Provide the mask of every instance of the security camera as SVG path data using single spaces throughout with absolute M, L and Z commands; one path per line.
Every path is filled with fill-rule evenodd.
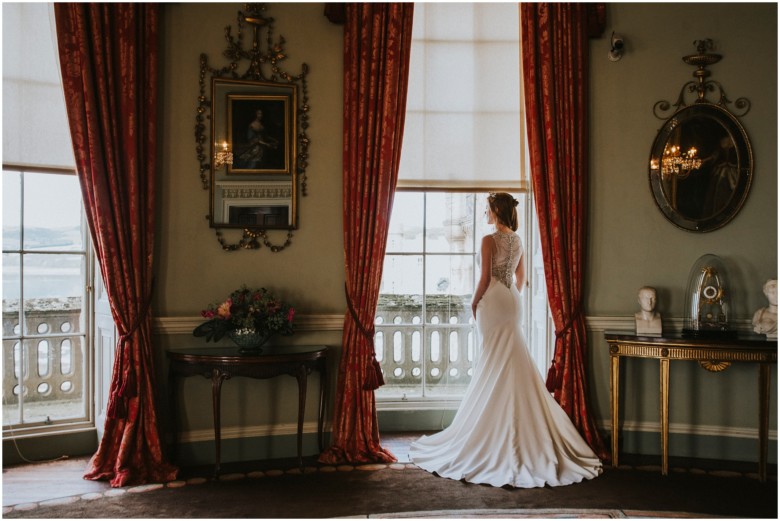
M 611 38 L 611 47 L 608 53 L 608 58 L 612 61 L 617 61 L 621 59 L 624 51 L 624 38 L 620 35 L 613 32 Z

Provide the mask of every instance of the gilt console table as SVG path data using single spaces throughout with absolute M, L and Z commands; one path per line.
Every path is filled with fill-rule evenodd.
M 660 363 L 660 417 L 662 448 L 662 475 L 668 475 L 669 385 L 670 360 L 697 361 L 704 369 L 714 372 L 724 371 L 733 363 L 753 362 L 758 364 L 759 418 L 759 476 L 761 481 L 766 481 L 770 390 L 770 365 L 777 363 L 777 340 L 768 341 L 763 335 L 739 335 L 733 338 L 684 338 L 680 335 L 665 334 L 661 336 L 639 336 L 622 332 L 605 332 L 605 338 L 608 344 L 611 361 L 610 377 L 611 439 L 612 466 L 618 467 L 618 450 L 620 357 L 632 357 L 658 359 Z
M 222 382 L 236 376 L 264 379 L 286 374 L 296 378 L 298 385 L 297 453 L 299 464 L 303 468 L 302 451 L 302 435 L 308 376 L 314 369 L 320 373 L 318 421 L 318 442 L 320 451 L 323 450 L 324 397 L 327 384 L 327 360 L 328 348 L 324 346 L 264 346 L 262 352 L 257 354 L 241 354 L 237 347 L 222 347 L 175 349 L 167 351 L 169 362 L 169 395 L 173 420 L 173 441 L 177 443 L 176 392 L 175 378 L 199 375 L 211 380 L 212 394 L 213 423 L 215 440 L 215 476 L 220 473 L 221 444 L 220 404 Z

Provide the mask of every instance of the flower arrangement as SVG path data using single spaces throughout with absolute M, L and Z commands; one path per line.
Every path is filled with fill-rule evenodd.
M 266 338 L 273 334 L 291 335 L 294 331 L 293 324 L 295 309 L 291 306 L 283 302 L 265 288 L 253 289 L 242 286 L 240 289 L 233 291 L 225 301 L 209 305 L 207 309 L 201 312 L 202 316 L 208 320 L 194 329 L 193 335 L 197 337 L 205 337 L 207 341 L 218 341 L 227 334 L 248 334 L 252 333 Z

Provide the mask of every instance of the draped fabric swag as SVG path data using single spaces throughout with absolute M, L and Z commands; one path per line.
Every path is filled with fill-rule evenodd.
M 151 325 L 152 272 L 155 216 L 155 186 L 157 149 L 159 5 L 151 4 L 54 3 L 60 61 L 70 129 L 88 224 L 119 336 L 117 344 L 104 434 L 97 451 L 90 461 L 84 477 L 93 480 L 109 480 L 113 487 L 174 480 L 179 470 L 167 462 L 162 452 L 155 401 L 156 380 Z
M 588 33 L 592 11 L 587 4 L 521 3 L 521 37 L 524 87 L 532 182 L 539 222 L 548 297 L 556 330 L 554 358 L 547 379 L 547 386 L 591 447 L 604 460 L 608 459 L 606 449 L 589 411 L 586 362 L 587 336 L 582 309 L 587 230 L 588 147 Z
M 347 3 L 345 7 L 344 50 L 344 86 L 343 219 L 347 311 L 345 318 L 333 430 L 334 443 L 319 458 L 322 463 L 355 462 L 391 462 L 397 459 L 380 445 L 374 390 L 383 384 L 381 370 L 374 354 L 373 327 L 381 280 L 390 217 L 398 173 L 405 115 L 413 14 L 413 3 Z

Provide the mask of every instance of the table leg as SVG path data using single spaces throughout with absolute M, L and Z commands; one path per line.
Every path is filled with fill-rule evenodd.
M 610 401 L 612 428 L 611 437 L 612 466 L 617 468 L 619 463 L 618 458 L 619 449 L 618 442 L 619 418 L 619 387 L 620 357 L 616 355 L 611 355 L 610 382 Z
M 300 469 L 303 471 L 302 450 L 302 443 L 303 425 L 305 409 L 305 404 L 307 388 L 307 376 L 308 372 L 305 364 L 301 364 L 298 369 L 296 376 L 298 382 L 299 392 L 298 420 L 297 437 L 297 450 Z
M 212 395 L 213 419 L 215 442 L 215 477 L 219 475 L 220 471 L 221 455 L 221 412 L 220 408 L 221 398 L 221 388 L 223 381 L 229 376 L 216 368 L 212 370 Z
M 171 461 L 176 461 L 178 453 L 178 411 L 176 405 L 176 386 L 175 373 L 172 362 L 169 367 L 168 378 L 169 404 L 169 422 L 172 439 L 170 453 Z
M 661 426 L 662 448 L 662 475 L 668 475 L 668 435 L 669 425 L 668 421 L 669 405 L 669 378 L 670 362 L 668 358 L 662 358 L 660 361 L 660 414 Z
M 761 482 L 766 482 L 767 466 L 768 444 L 769 411 L 770 393 L 770 370 L 769 363 L 759 363 L 759 478 Z
M 319 399 L 318 422 L 318 445 L 320 453 L 324 450 L 323 433 L 324 418 L 325 412 L 325 391 L 327 387 L 327 366 L 326 361 L 324 358 L 320 363 L 320 386 Z

